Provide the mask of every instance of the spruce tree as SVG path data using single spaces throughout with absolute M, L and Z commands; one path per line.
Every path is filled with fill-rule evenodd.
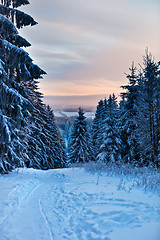
M 137 113 L 138 109 L 137 106 L 139 95 L 139 87 L 137 83 L 137 78 L 136 69 L 137 71 L 133 61 L 131 68 L 129 68 L 130 72 L 130 74 L 126 74 L 126 76 L 128 80 L 128 85 L 122 86 L 122 88 L 126 90 L 126 92 L 121 94 L 125 97 L 126 101 L 125 102 L 123 98 L 123 104 L 121 101 L 121 134 L 122 146 L 121 150 L 122 156 L 124 162 L 128 162 L 134 165 L 135 164 L 140 163 L 141 160 L 139 148 L 139 144 L 137 140 L 136 130 L 137 124 Z
M 59 128 L 57 127 L 55 117 L 53 111 L 48 104 L 46 107 L 46 111 L 47 113 L 45 117 L 46 118 L 45 122 L 46 122 L 45 130 L 47 131 L 50 142 L 50 144 L 48 144 L 48 150 L 51 151 L 50 157 L 52 160 L 53 164 L 52 168 L 61 168 L 66 166 L 67 159 L 64 142 L 63 141 Z
M 25 161 L 28 157 L 26 153 L 27 137 L 24 133 L 24 128 L 26 125 L 26 118 L 30 115 L 30 111 L 34 108 L 30 101 L 21 94 L 21 92 L 26 92 L 24 87 L 19 85 L 21 84 L 15 80 L 17 77 L 17 66 L 20 66 L 21 62 L 25 61 L 32 62 L 27 53 L 26 53 L 21 49 L 6 40 L 13 36 L 17 36 L 17 31 L 13 24 L 4 16 L 0 13 L 0 173 L 6 173 L 11 170 L 15 167 L 23 166 Z M 3 7 L 0 5 L 0 9 Z
M 102 100 L 101 99 L 98 103 L 94 119 L 93 120 L 91 133 L 92 137 L 92 144 L 94 148 L 95 159 L 97 155 L 98 154 L 99 148 L 101 144 L 102 140 L 102 135 L 103 121 L 105 113 L 104 105 L 104 101 Z M 106 105 L 106 102 L 105 103 Z
M 15 167 L 25 166 L 45 169 L 62 166 L 64 159 L 62 161 L 62 146 L 59 133 L 52 134 L 51 127 L 49 128 L 50 115 L 42 101 L 42 95 L 38 90 L 38 79 L 40 79 L 45 72 L 36 65 L 35 65 L 27 52 L 21 48 L 30 46 L 29 42 L 18 34 L 17 28 L 21 28 L 25 26 L 36 25 L 37 23 L 32 17 L 18 9 L 21 5 L 29 4 L 29 0 L 1 0 L 0 9 L 0 127 L 1 131 L 0 138 L 0 172 L 7 172 L 11 170 Z M 55 126 L 55 122 L 51 125 Z
M 103 131 L 102 135 L 103 135 L 102 141 L 97 158 L 97 160 L 100 162 L 111 163 L 116 163 L 121 161 L 120 148 L 120 144 L 121 142 L 119 137 L 118 124 L 119 111 L 117 103 L 117 100 L 114 94 L 111 96 L 110 94 L 106 107 L 106 116 L 103 122 Z
M 79 107 L 78 116 L 74 123 L 73 128 L 70 139 L 69 152 L 69 162 L 72 163 L 81 163 L 88 162 L 93 160 L 93 151 L 89 134 L 88 135 L 87 124 L 85 118 L 83 109 Z
M 159 153 L 160 131 L 160 63 L 156 63 L 153 58 L 151 54 L 148 53 L 148 50 L 146 50 L 146 54 L 143 58 L 143 74 L 139 78 L 140 94 L 141 92 L 140 98 L 138 104 L 139 109 L 138 116 L 138 129 L 139 127 L 138 136 L 139 140 L 141 144 L 141 151 L 143 159 L 143 163 L 147 165 L 151 163 L 159 167 L 160 163 L 158 159 Z

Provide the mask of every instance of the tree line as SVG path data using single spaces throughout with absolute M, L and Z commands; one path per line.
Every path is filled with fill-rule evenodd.
M 146 49 L 146 54 L 143 58 L 143 65 L 139 65 L 139 69 L 136 68 L 133 62 L 126 77 L 128 81 L 128 85 L 121 86 L 122 90 L 121 99 L 118 104 L 115 94 L 110 95 L 108 99 L 100 100 L 97 106 L 96 112 L 91 127 L 87 129 L 83 110 L 79 108 L 79 115 L 73 126 L 73 129 L 70 137 L 69 158 L 71 163 L 78 162 L 84 162 L 92 160 L 100 162 L 123 164 L 128 163 L 134 166 L 145 166 L 152 165 L 158 167 L 160 166 L 160 62 L 155 62 L 151 54 Z M 91 155 L 88 157 L 88 152 Z

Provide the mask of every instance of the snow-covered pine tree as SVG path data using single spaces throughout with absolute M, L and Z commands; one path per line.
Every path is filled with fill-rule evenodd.
M 54 114 L 52 110 L 48 104 L 46 107 L 46 109 L 47 113 L 45 117 L 46 126 L 45 127 L 46 134 L 49 136 L 48 140 L 50 140 L 50 144 L 48 146 L 49 151 L 51 151 L 50 158 L 52 158 L 52 162 L 55 164 L 51 167 L 54 168 L 61 168 L 66 166 L 67 158 L 64 143 L 59 129 L 56 124 Z
M 156 90 L 155 95 L 155 107 L 156 111 L 155 116 L 155 125 L 156 139 L 156 143 L 158 143 L 157 146 L 155 153 L 156 153 L 156 160 L 154 164 L 156 164 L 158 168 L 159 166 L 160 168 L 160 62 L 157 63 L 158 67 L 158 73 L 155 89 Z
M 102 121 L 106 119 L 108 111 L 108 100 L 105 98 L 103 102 L 103 106 L 102 117 Z M 114 94 L 113 93 L 113 95 L 114 95 Z
M 15 68 L 15 64 L 20 64 L 20 59 L 23 58 L 23 59 L 28 58 L 30 59 L 28 55 L 22 50 L 13 45 L 6 40 L 9 37 L 17 34 L 17 31 L 13 24 L 4 16 L 0 14 L 0 173 L 6 173 L 11 170 L 15 167 L 24 166 L 24 161 L 27 157 L 26 152 L 26 137 L 23 133 L 24 127 L 26 123 L 25 118 L 29 116 L 29 113 L 33 108 L 32 104 L 24 97 L 20 93 L 14 86 L 18 85 L 14 81 Z
M 121 159 L 120 149 L 120 145 L 121 141 L 119 135 L 118 127 L 118 123 L 119 111 L 117 103 L 117 99 L 113 93 L 112 97 L 110 94 L 106 107 L 106 116 L 104 120 L 103 121 L 103 131 L 102 136 L 103 134 L 102 143 L 100 147 L 99 152 L 97 156 L 97 160 L 98 162 L 113 163 L 120 163 Z
M 6 91 L 1 91 L 2 98 L 4 103 L 1 107 L 3 114 L 10 118 L 12 122 L 16 123 L 15 129 L 15 133 L 10 145 L 14 145 L 15 139 L 19 139 L 16 142 L 16 152 L 19 150 L 18 156 L 23 156 L 18 158 L 19 164 L 16 163 L 15 158 L 15 152 L 13 147 L 10 147 L 12 154 L 8 155 L 7 152 L 7 142 L 3 142 L 3 148 L 6 153 L 2 155 L 7 155 L 4 161 L 12 162 L 10 169 L 16 166 L 23 166 L 28 160 L 28 146 L 31 130 L 28 123 L 31 121 L 30 118 L 32 115 L 32 113 L 37 111 L 32 104 L 35 101 L 31 101 L 35 98 L 33 93 L 34 83 L 34 78 L 37 79 L 42 77 L 40 76 L 46 72 L 40 69 L 37 65 L 33 64 L 32 60 L 29 56 L 27 52 L 20 48 L 30 46 L 30 45 L 25 39 L 18 35 L 18 30 L 14 27 L 13 22 L 19 28 L 28 25 L 35 25 L 36 23 L 33 18 L 15 8 L 30 2 L 22 0 L 6 1 L 1 1 L 0 8 L 0 26 L 1 30 L 0 41 L 0 57 L 4 64 L 4 69 L 6 73 L 6 79 L 5 83 L 7 87 Z M 7 92 L 11 92 L 15 93 L 13 99 L 13 93 L 12 96 L 7 96 Z M 7 109 L 4 108 L 5 104 Z
M 119 105 L 120 112 L 119 125 L 119 133 L 121 141 L 121 145 L 120 150 L 121 156 L 124 163 L 128 162 L 128 158 L 127 158 L 129 146 L 128 144 L 128 140 L 127 125 L 125 119 L 126 110 L 125 108 L 126 100 L 127 102 L 125 95 L 126 97 L 126 93 L 124 92 L 120 94 L 121 98 Z
M 152 163 L 157 166 L 160 166 L 160 163 L 158 159 L 159 154 L 160 130 L 160 63 L 156 63 L 153 58 L 151 54 L 148 53 L 148 50 L 146 50 L 146 54 L 143 58 L 143 75 L 139 76 L 140 96 L 138 103 L 139 110 L 138 115 L 138 136 L 141 147 L 141 152 L 143 159 L 143 163 L 148 165 L 148 164 Z
M 92 144 L 94 148 L 94 149 L 95 159 L 98 153 L 99 149 L 99 148 L 101 145 L 102 139 L 102 135 L 103 121 L 105 113 L 104 102 L 103 100 L 100 100 L 98 103 L 94 119 L 93 120 L 91 133 L 92 137 Z
M 139 92 L 139 87 L 137 83 L 137 78 L 136 69 L 137 71 L 133 61 L 131 68 L 129 68 L 130 72 L 130 74 L 126 74 L 126 76 L 129 82 L 128 85 L 122 86 L 122 88 L 126 90 L 126 92 L 122 94 L 123 98 L 120 105 L 121 107 L 121 113 L 120 126 L 121 130 L 120 132 L 122 144 L 121 151 L 123 161 L 128 163 L 128 162 L 134 165 L 135 164 L 139 163 L 140 165 L 141 160 L 139 148 L 139 144 L 138 142 L 136 132 L 137 134 L 137 113 L 138 109 L 137 107 Z
M 1 79 L 0 93 L 1 99 L 0 112 L 1 116 L 0 123 L 1 127 L 6 131 L 6 140 L 3 139 L 4 133 L 3 131 L 1 135 L 1 172 L 7 172 L 15 166 L 21 166 L 25 164 L 36 168 L 48 168 L 53 167 L 52 159 L 50 159 L 51 154 L 48 150 L 51 144 L 51 139 L 46 128 L 47 125 L 46 120 L 47 113 L 48 114 L 42 101 L 42 94 L 38 91 L 37 80 L 40 79 L 45 72 L 36 65 L 33 62 L 28 53 L 21 48 L 30 46 L 30 43 L 19 35 L 17 29 L 14 27 L 21 28 L 24 26 L 30 25 L 32 26 L 37 24 L 33 18 L 25 13 L 17 9 L 19 6 L 29 4 L 29 0 L 1 0 L 0 9 L 0 48 L 1 70 L 2 74 Z M 58 154 L 56 146 L 54 150 L 53 143 L 52 146 L 52 152 Z M 7 133 L 11 136 L 7 141 Z M 14 148 L 13 143 L 17 146 Z M 46 166 L 43 165 L 45 161 Z M 16 149 L 16 154 L 14 150 L 14 149 Z
M 70 139 L 69 152 L 69 161 L 71 164 L 74 163 L 81 163 L 88 162 L 93 160 L 93 151 L 91 142 L 89 134 L 88 135 L 87 125 L 84 114 L 84 110 L 81 108 L 80 109 L 79 107 L 78 116 L 74 123 L 73 128 Z

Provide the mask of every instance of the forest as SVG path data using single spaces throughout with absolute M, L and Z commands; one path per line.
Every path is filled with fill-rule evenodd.
M 19 6 L 29 4 L 29 0 L 1 0 L 0 9 L 0 174 L 8 173 L 16 168 L 25 167 L 45 170 L 50 169 L 68 167 L 75 163 L 96 162 L 113 163 L 120 167 L 125 164 L 132 166 L 151 166 L 159 168 L 160 164 L 160 62 L 156 62 L 150 52 L 146 49 L 145 54 L 142 58 L 142 63 L 135 67 L 134 61 L 126 74 L 128 84 L 122 86 L 121 100 L 117 102 L 117 98 L 113 92 L 108 99 L 101 99 L 98 104 L 96 112 L 93 121 L 88 123 L 85 116 L 85 111 L 80 107 L 78 111 L 78 117 L 71 126 L 69 126 L 67 147 L 63 136 L 56 122 L 54 113 L 50 106 L 44 104 L 43 99 L 43 94 L 39 91 L 38 84 L 40 79 L 47 73 L 34 63 L 25 48 L 32 46 L 26 39 L 19 35 L 18 30 L 26 26 L 33 26 L 38 23 L 29 15 L 18 9 Z

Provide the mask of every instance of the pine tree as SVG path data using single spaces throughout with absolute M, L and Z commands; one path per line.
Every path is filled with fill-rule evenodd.
M 100 146 L 102 141 L 102 135 L 103 121 L 105 113 L 104 105 L 104 101 L 102 100 L 101 99 L 98 103 L 96 111 L 94 121 L 93 119 L 92 129 L 91 133 L 92 132 L 91 136 L 92 134 L 92 144 L 94 148 L 94 151 L 95 157 L 97 156 L 99 149 Z M 106 105 L 106 101 L 105 99 L 105 103 Z
M 29 116 L 30 112 L 33 108 L 32 104 L 16 89 L 19 89 L 19 84 L 14 81 L 16 74 L 15 66 L 20 64 L 20 59 L 25 59 L 29 58 L 27 54 L 22 50 L 13 45 L 6 40 L 9 37 L 17 34 L 17 31 L 13 24 L 4 16 L 0 14 L 0 77 L 0 173 L 6 173 L 11 170 L 15 167 L 24 166 L 24 161 L 27 157 L 26 152 L 26 137 L 23 133 L 24 127 L 26 124 L 25 118 Z M 23 86 L 22 89 L 23 92 Z
M 75 121 L 73 127 L 73 129 L 71 135 L 71 139 L 69 149 L 69 159 L 70 163 L 81 163 L 88 162 L 92 160 L 93 160 L 93 150 L 91 145 L 91 141 L 87 130 L 87 124 L 85 120 L 84 112 L 82 108 L 79 108 L 78 115 L 79 115 Z
M 123 97 L 123 104 L 121 101 L 121 134 L 122 146 L 121 150 L 122 158 L 124 162 L 128 162 L 132 164 L 140 164 L 141 159 L 140 154 L 139 148 L 139 144 L 137 140 L 136 130 L 137 126 L 137 113 L 138 109 L 137 106 L 139 95 L 139 87 L 137 83 L 136 66 L 135 68 L 134 63 L 133 61 L 131 68 L 129 68 L 130 72 L 130 74 L 126 74 L 126 76 L 129 82 L 127 86 L 123 86 L 121 87 L 127 91 L 124 93 L 122 93 Z M 124 102 L 124 98 L 126 99 Z
M 98 157 L 97 155 L 97 160 L 100 162 L 112 163 L 119 162 L 121 161 L 120 148 L 120 140 L 118 130 L 118 123 L 119 111 L 117 103 L 117 100 L 114 94 L 111 96 L 110 94 L 106 107 L 106 117 L 103 122 L 103 136 L 102 143 L 100 147 Z
M 159 63 L 155 63 L 154 59 L 153 59 L 151 54 L 148 53 L 148 50 L 146 50 L 146 56 L 143 57 L 143 74 L 139 78 L 139 83 L 141 92 L 141 96 L 139 100 L 138 106 L 140 110 L 138 114 L 138 127 L 139 125 L 138 137 L 141 144 L 141 150 L 143 158 L 143 163 L 148 165 L 148 164 L 152 163 L 157 166 L 159 166 L 160 162 L 158 161 L 159 151 L 160 129 L 160 70 Z
M 56 124 L 55 117 L 53 112 L 49 105 L 47 105 L 46 108 L 47 113 L 45 117 L 46 118 L 45 122 L 46 122 L 45 130 L 47 130 L 48 136 L 50 140 L 50 144 L 48 146 L 49 151 L 53 150 L 52 151 L 50 157 L 51 159 L 52 157 L 52 162 L 55 164 L 51 167 L 54 168 L 61 168 L 66 166 L 67 159 L 64 142 L 63 141 L 60 131 Z
M 128 162 L 128 151 L 129 147 L 128 140 L 128 133 L 127 129 L 128 129 L 126 122 L 126 111 L 125 107 L 127 99 L 126 101 L 126 93 L 122 92 L 124 93 L 121 93 L 121 98 L 119 106 L 120 111 L 119 128 L 119 133 L 121 141 L 121 146 L 120 151 L 123 162 L 126 163 Z
M 16 27 L 19 29 L 25 26 L 36 25 L 37 23 L 32 17 L 16 8 L 22 5 L 30 4 L 28 0 L 1 0 L 0 9 L 0 127 L 1 131 L 0 138 L 0 172 L 7 172 L 11 170 L 15 167 L 25 166 L 45 169 L 62 166 L 64 160 L 61 155 L 65 156 L 64 151 L 62 154 L 62 141 L 60 138 L 58 131 L 52 135 L 51 127 L 55 128 L 55 122 L 49 126 L 50 115 L 42 101 L 42 95 L 38 90 L 38 79 L 40 79 L 45 72 L 36 65 L 35 65 L 27 52 L 21 48 L 30 46 L 30 43 L 18 34 Z

